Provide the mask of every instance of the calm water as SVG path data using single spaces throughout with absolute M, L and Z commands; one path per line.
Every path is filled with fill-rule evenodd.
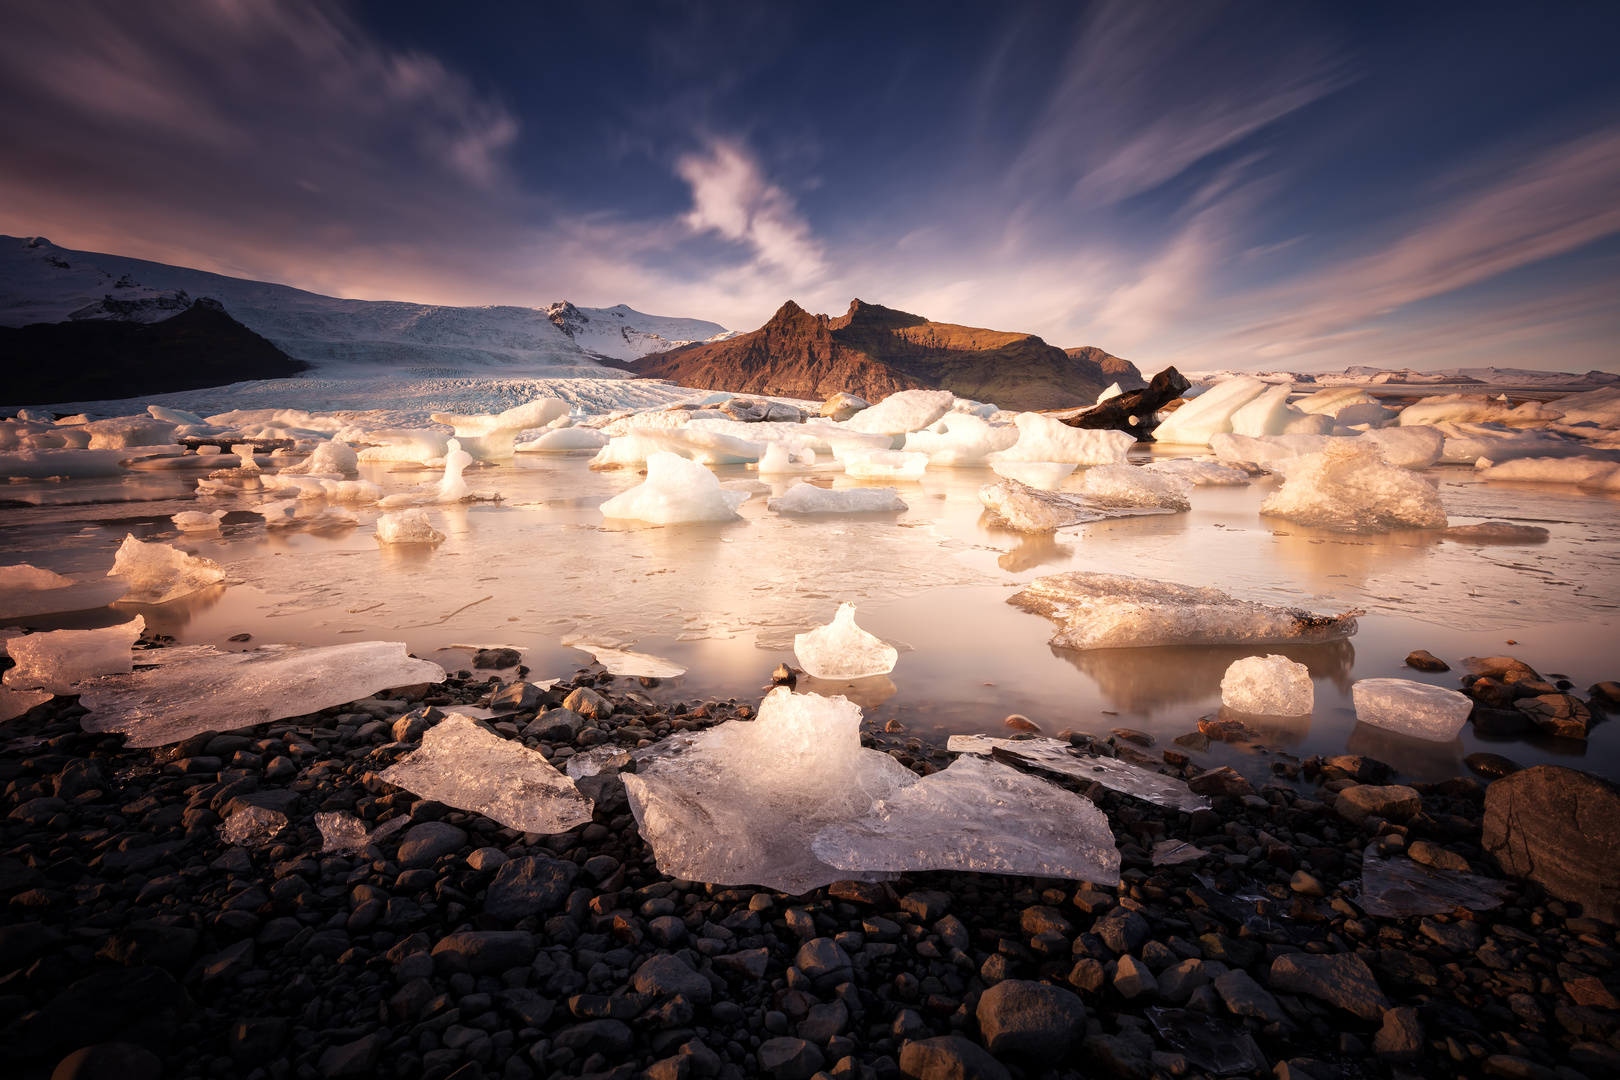
M 1465 546 L 1419 531 L 1359 537 L 1307 529 L 1256 513 L 1275 481 L 1195 490 L 1190 514 L 1115 520 L 1034 537 L 990 528 L 975 497 L 989 470 L 942 468 L 898 489 L 911 508 L 903 514 L 777 518 L 755 494 L 733 524 L 654 527 L 604 522 L 596 506 L 641 479 L 628 471 L 592 473 L 581 456 L 530 456 L 468 473 L 474 487 L 501 492 L 502 502 L 429 509 L 446 541 L 434 547 L 381 548 L 370 533 L 377 511 L 360 510 L 358 527 L 268 529 L 257 515 L 232 513 L 219 533 L 178 534 L 167 518 L 182 509 L 247 508 L 260 499 L 195 500 L 192 475 L 148 471 L 124 479 L 15 484 L 1 491 L 0 563 L 29 562 L 65 573 L 105 573 L 124 534 L 171 541 L 224 564 L 230 584 L 159 607 L 135 604 L 28 621 L 39 628 L 108 625 L 142 613 L 151 628 L 183 642 L 233 649 L 271 642 L 401 641 L 451 670 L 470 666 L 470 646 L 515 645 L 536 677 L 567 675 L 590 657 L 561 643 L 576 635 L 656 654 L 688 666 L 689 674 L 650 691 L 656 698 L 759 697 L 777 663 L 792 662 L 792 635 L 829 619 L 840 600 L 856 602 L 860 624 L 903 650 L 894 673 L 857 684 L 807 688 L 846 693 L 880 723 L 896 717 L 914 734 L 999 731 L 1007 713 L 1021 712 L 1050 732 L 1130 726 L 1169 740 L 1219 708 L 1219 681 L 1228 663 L 1252 652 L 1281 652 L 1309 666 L 1317 691 L 1313 717 L 1263 726 L 1269 746 L 1299 756 L 1348 750 L 1379 757 L 1417 780 L 1459 774 L 1463 755 L 1485 748 L 1527 764 L 1556 762 L 1620 776 L 1620 725 L 1600 724 L 1587 743 L 1539 738 L 1488 744 L 1471 733 L 1448 745 L 1399 738 L 1355 722 L 1348 691 L 1356 678 L 1392 676 L 1457 686 L 1456 674 L 1422 675 L 1401 664 L 1407 652 L 1422 647 L 1445 659 L 1508 653 L 1585 687 L 1620 675 L 1620 499 L 1560 488 L 1476 483 L 1470 468 L 1432 469 L 1454 524 L 1499 518 L 1545 525 L 1552 540 L 1533 546 Z M 1074 652 L 1048 647 L 1054 625 L 1005 604 L 1020 584 L 1068 569 L 1105 570 L 1225 589 L 1238 597 L 1329 610 L 1366 609 L 1357 637 L 1330 645 L 1294 648 L 1178 648 Z M 362 475 L 396 492 L 433 475 L 364 465 Z M 1257 774 L 1266 761 L 1222 747 L 1215 753 Z M 723 480 L 752 478 L 745 465 L 716 469 Z M 830 471 L 813 481 L 842 487 L 856 482 Z M 249 632 L 248 646 L 226 640 Z

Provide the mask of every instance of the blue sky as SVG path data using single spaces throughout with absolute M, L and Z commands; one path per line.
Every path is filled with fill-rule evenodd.
M 837 314 L 855 296 L 948 321 L 1035 332 L 1058 345 L 1094 344 L 1152 367 L 1507 366 L 1620 369 L 1620 5 L 1405 3 L 674 4 L 318 4 L 302 0 L 199 0 L 195 4 L 0 4 L 0 231 L 362 297 L 470 304 L 617 303 L 751 330 L 787 299 Z

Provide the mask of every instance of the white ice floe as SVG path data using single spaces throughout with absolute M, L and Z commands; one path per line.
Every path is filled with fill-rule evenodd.
M 1119 517 L 1171 513 L 1166 509 L 1155 507 L 1134 507 L 1106 505 L 1086 495 L 1043 490 L 1007 478 L 981 486 L 978 493 L 981 502 L 999 524 L 1020 532 L 1039 533 L 1079 524 Z
M 1404 469 L 1385 463 L 1378 446 L 1357 439 L 1333 440 L 1323 451 L 1273 463 L 1286 477 L 1282 486 L 1262 503 L 1259 512 L 1310 526 L 1348 532 L 1385 531 L 1397 528 L 1445 528 L 1446 515 L 1437 490 L 1425 480 Z
M 125 732 L 130 746 L 145 747 L 180 741 L 202 731 L 217 730 L 225 716 L 233 727 L 246 727 L 309 713 L 362 698 L 388 688 L 444 682 L 445 672 L 439 665 L 408 656 L 404 642 L 356 642 L 330 646 L 274 645 L 242 652 L 219 652 L 203 645 L 144 651 L 141 663 L 158 665 L 150 669 L 85 681 L 79 685 L 80 701 L 91 713 L 80 720 L 86 732 Z
M 638 652 L 624 650 L 592 641 L 575 639 L 564 639 L 562 645 L 591 653 L 595 660 L 615 676 L 659 678 L 674 678 L 687 673 L 685 667 L 663 658 Z
M 1120 857 L 1108 819 L 1093 802 L 1056 785 L 1001 764 L 971 755 L 958 758 L 948 768 L 903 786 L 889 796 L 875 800 L 869 814 L 851 821 L 833 823 L 821 828 L 811 846 L 817 857 L 832 866 L 853 871 L 896 873 L 930 870 L 1007 874 L 1081 880 L 1108 885 L 1119 883 Z
M 69 693 L 77 682 L 99 676 L 131 672 L 133 668 L 132 647 L 145 629 L 144 619 L 138 615 L 133 621 L 108 628 L 89 630 L 59 630 L 14 637 L 7 641 L 7 650 L 16 664 L 4 673 L 3 685 L 14 690 L 45 690 L 57 694 Z
M 854 513 L 903 511 L 909 508 L 894 488 L 864 488 L 826 489 L 807 483 L 799 483 L 789 488 L 784 495 L 768 501 L 767 508 L 777 513 L 792 514 Z
M 381 488 L 375 483 L 365 480 L 335 480 L 322 478 L 318 482 L 324 497 L 334 502 L 359 505 L 379 502 L 381 497 Z
M 831 623 L 795 636 L 794 643 L 795 656 L 806 673 L 819 679 L 853 679 L 889 673 L 894 669 L 898 656 L 896 649 L 859 627 L 854 620 L 856 608 L 852 603 L 842 603 Z
M 1288 405 L 1288 398 L 1293 390 L 1291 384 L 1285 383 L 1271 387 L 1242 406 L 1231 417 L 1231 430 L 1235 433 L 1253 436 L 1280 435 L 1286 431 L 1291 421 L 1308 415 Z
M 380 774 L 383 780 L 429 800 L 483 815 L 507 827 L 524 832 L 551 835 L 591 822 L 594 803 L 579 792 L 572 781 L 554 768 L 540 753 L 499 735 L 466 716 L 453 713 L 424 733 L 419 747 Z
M 947 745 L 948 751 L 989 757 L 1078 779 L 1101 783 L 1105 787 L 1162 806 L 1187 812 L 1211 807 L 1211 798 L 1193 793 L 1185 781 L 1115 758 L 1090 756 L 1064 741 L 1039 736 L 1014 740 L 981 735 L 950 735 Z
M 1473 705 L 1471 699 L 1459 692 L 1411 680 L 1388 678 L 1361 679 L 1351 686 L 1353 703 L 1358 721 L 1430 741 L 1449 742 L 1457 736 L 1470 715 Z
M 1342 409 L 1332 417 L 1334 427 L 1351 427 L 1364 426 L 1370 429 L 1380 429 L 1392 424 L 1398 419 L 1399 410 L 1386 407 L 1374 402 L 1349 406 Z
M 572 451 L 600 449 L 609 443 L 611 437 L 598 430 L 585 427 L 550 428 L 537 436 L 526 441 L 514 444 L 514 453 L 558 453 Z
M 1221 681 L 1221 703 L 1228 708 L 1243 713 L 1282 716 L 1302 716 L 1312 712 L 1314 705 L 1314 688 L 1307 667 L 1283 656 L 1273 655 L 1247 657 L 1234 662 L 1227 669 Z
M 1054 491 L 1077 467 L 1076 463 L 1068 462 L 1015 461 L 998 461 L 991 462 L 991 468 L 998 476 L 1016 481 L 1029 487 Z
M 126 595 L 129 587 L 122 581 L 93 578 L 81 581 L 27 564 L 0 567 L 0 619 L 18 618 L 102 607 Z
M 764 452 L 758 462 L 757 470 L 762 475 L 779 475 L 806 471 L 815 468 L 816 451 L 800 444 L 792 444 L 774 441 L 767 444 Z
M 552 398 L 540 398 L 523 405 L 495 414 L 466 415 L 451 413 L 433 413 L 430 418 L 435 422 L 452 426 L 457 439 L 465 441 L 467 451 L 484 460 L 502 460 L 513 456 L 515 438 L 523 431 L 543 428 L 552 422 L 569 414 L 567 402 Z
M 705 465 L 739 464 L 757 461 L 764 452 L 767 444 L 711 431 L 682 428 L 669 430 L 643 429 L 612 438 L 590 462 L 593 469 L 639 466 L 658 453 L 668 453 Z
M 423 462 L 444 457 L 450 436 L 438 429 L 379 429 L 365 431 L 358 441 L 374 444 L 366 446 L 357 451 L 357 459 L 362 462 Z
M 603 503 L 600 509 L 605 518 L 634 519 L 660 524 L 734 520 L 738 517 L 737 508 L 750 496 L 745 492 L 734 492 L 723 489 L 714 474 L 706 467 L 672 453 L 660 451 L 647 457 L 647 477 L 644 482 Z
M 1193 485 L 1179 476 L 1142 469 L 1132 465 L 1122 463 L 1090 467 L 1085 474 L 1085 494 L 1097 502 L 1109 506 L 1157 507 L 1178 511 L 1190 510 L 1189 496 Z
M 1596 448 L 1585 442 L 1560 437 L 1547 431 L 1491 431 L 1480 425 L 1457 425 L 1443 424 L 1436 427 L 1446 434 L 1444 450 L 1440 462 L 1444 464 L 1472 464 L 1483 458 L 1496 464 L 1527 458 L 1559 458 L 1582 457 L 1620 459 L 1620 454 L 1601 448 Z
M 1601 490 L 1620 490 L 1620 463 L 1590 458 L 1526 458 L 1513 460 L 1499 464 L 1485 463 L 1478 471 L 1479 477 L 1489 480 L 1568 484 Z
M 225 571 L 213 560 L 188 554 L 162 542 L 142 543 L 130 533 L 120 546 L 107 576 L 123 579 L 129 586 L 128 600 L 156 604 L 162 604 L 225 581 Z
M 1099 465 L 1123 462 L 1136 440 L 1135 436 L 1123 431 L 1085 429 L 1070 427 L 1051 417 L 1031 412 L 1021 412 L 1013 419 L 1019 432 L 1018 441 L 1007 449 L 988 454 L 984 459 L 993 465 L 999 462 L 1058 462 L 1082 465 Z
M 1333 387 L 1314 392 L 1294 403 L 1295 407 L 1308 414 L 1323 414 L 1335 417 L 1345 409 L 1367 405 L 1377 405 L 1377 400 L 1358 387 Z
M 1589 423 L 1605 429 L 1620 428 L 1620 387 L 1607 387 L 1561 398 L 1551 404 L 1563 414 L 1562 420 L 1566 424 L 1578 424 Z
M 927 454 L 888 450 L 854 450 L 842 455 L 845 472 L 851 477 L 865 479 L 895 479 L 916 480 L 923 475 L 929 465 L 929 458 Z
M 1201 644 L 1238 645 L 1293 644 L 1329 641 L 1355 634 L 1357 610 L 1333 617 L 1298 609 L 1238 600 L 1217 589 L 1194 587 L 1130 576 L 1076 571 L 1038 578 L 1008 600 L 1015 607 L 1053 619 L 1062 627 L 1051 640 L 1051 645 L 1079 649 Z
M 227 511 L 223 509 L 209 512 L 201 511 L 183 511 L 171 516 L 171 520 L 177 528 L 184 532 L 205 532 L 217 530 Z
M 1269 385 L 1259 379 L 1247 376 L 1236 376 L 1215 385 L 1197 397 L 1183 404 L 1153 430 L 1156 442 L 1207 446 L 1214 435 L 1233 431 L 1232 417 L 1243 407 L 1267 391 Z
M 409 505 L 457 503 L 475 495 L 463 475 L 464 470 L 474 462 L 472 455 L 460 447 L 458 440 L 450 439 L 443 460 L 443 473 L 438 480 L 425 482 L 414 492 L 391 495 L 379 500 L 379 505 L 386 509 Z
M 177 425 L 155 417 L 148 413 L 93 421 L 80 426 L 79 430 L 90 435 L 88 448 L 92 450 L 124 449 L 163 446 L 173 443 Z
M 1219 434 L 1212 437 L 1211 446 L 1218 458 L 1224 461 L 1245 461 L 1265 464 L 1322 452 L 1330 446 L 1348 444 L 1373 446 L 1389 464 L 1409 469 L 1426 468 L 1439 460 L 1446 441 L 1441 433 L 1430 427 L 1377 429 L 1345 436 L 1330 436 L 1300 433 L 1258 437 L 1232 433 Z
M 269 808 L 250 804 L 240 806 L 227 818 L 219 830 L 221 839 L 226 845 L 238 847 L 258 847 L 269 843 L 287 827 L 289 820 L 285 814 Z
M 1405 428 L 1386 428 L 1369 430 L 1356 437 L 1358 442 L 1369 442 L 1377 446 L 1383 457 L 1389 464 L 1408 469 L 1421 469 L 1430 467 L 1440 459 L 1445 447 L 1445 437 L 1429 425 Z
M 340 438 L 321 441 L 303 462 L 281 469 L 284 474 L 327 474 L 353 476 L 357 472 L 359 459 L 356 451 Z
M 904 451 L 927 454 L 932 466 L 983 466 L 989 454 L 1008 449 L 1015 445 L 1021 434 L 1017 426 L 1006 424 L 993 424 L 978 416 L 964 412 L 951 412 L 930 428 L 909 433 L 905 437 Z
M 1246 486 L 1251 482 L 1247 472 L 1223 465 L 1216 461 L 1187 458 L 1156 459 L 1143 465 L 1144 469 L 1173 475 L 1187 481 L 1196 487 L 1211 486 Z
M 376 523 L 376 540 L 386 544 L 438 543 L 446 538 L 433 527 L 427 512 L 419 507 L 383 513 Z
M 951 410 L 956 399 L 951 391 L 918 389 L 903 391 L 890 395 L 881 402 L 858 412 L 843 424 L 854 432 L 892 436 L 923 429 L 937 422 Z
M 1096 404 L 1100 404 L 1114 397 L 1121 396 L 1124 392 L 1120 384 L 1116 381 L 1103 390 L 1096 399 Z
M 1541 426 L 1561 418 L 1565 415 L 1556 404 L 1527 401 L 1515 407 L 1482 394 L 1451 394 L 1423 398 L 1401 410 L 1398 422 L 1402 427 L 1447 422 L 1498 423 L 1513 427 Z

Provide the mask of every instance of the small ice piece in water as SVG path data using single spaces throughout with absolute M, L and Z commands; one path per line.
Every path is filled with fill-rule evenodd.
M 1260 513 L 1280 517 L 1305 525 L 1343 531 L 1386 531 L 1397 528 L 1444 528 L 1448 520 L 1435 487 L 1407 470 L 1385 463 L 1378 446 L 1356 439 L 1332 440 L 1323 451 L 1276 463 L 1286 480 L 1260 507 Z
M 622 748 L 611 746 L 600 746 L 575 754 L 567 759 L 565 767 L 567 776 L 576 780 L 600 774 L 604 769 L 620 769 L 630 762 L 631 754 Z
M 339 437 L 319 442 L 306 461 L 280 470 L 285 474 L 335 474 L 349 476 L 356 475 L 359 460 L 356 451 Z
M 647 457 L 647 480 L 607 501 L 600 508 L 605 518 L 633 519 L 659 524 L 734 520 L 738 518 L 737 509 L 749 497 L 748 493 L 725 490 L 707 467 L 666 451 L 657 451 Z
M 321 479 L 319 483 L 326 498 L 335 502 L 359 505 L 378 502 L 381 496 L 381 489 L 377 484 L 366 480 L 341 480 Z
M 1078 467 L 1072 462 L 998 461 L 991 462 L 991 468 L 998 476 L 1018 482 L 1026 486 L 1046 490 L 1054 490 Z
M 359 441 L 380 444 L 367 446 L 358 452 L 357 457 L 361 462 L 421 462 L 444 457 L 447 449 L 447 436 L 439 429 L 380 429 L 365 431 L 358 437 Z
M 1132 465 L 1122 463 L 1090 467 L 1085 474 L 1086 495 L 1103 505 L 1159 507 L 1177 511 L 1190 510 L 1189 494 L 1193 485 L 1178 476 L 1144 470 Z
M 448 413 L 434 413 L 429 416 L 434 422 L 453 426 L 455 437 L 466 442 L 468 448 L 485 461 L 513 457 L 515 439 L 523 431 L 545 428 L 554 421 L 569 416 L 569 405 L 560 399 L 540 398 L 497 414 L 467 415 Z
M 1213 486 L 1247 486 L 1251 481 L 1246 472 L 1213 461 L 1188 458 L 1172 458 L 1152 461 L 1141 466 L 1146 470 L 1171 474 L 1189 482 L 1196 487 Z
M 183 511 L 171 516 L 171 520 L 181 531 L 190 532 L 195 531 L 199 532 L 216 530 L 227 511 L 222 509 L 210 512 L 196 511 Z
M 235 444 L 230 447 L 232 453 L 239 458 L 239 470 L 246 473 L 261 471 L 255 456 L 255 446 L 249 442 L 241 444 Z
M 288 826 L 288 819 L 284 813 L 250 804 L 241 807 L 231 814 L 220 828 L 221 840 L 228 845 L 240 847 L 258 847 L 270 842 Z
M 878 799 L 865 817 L 822 827 L 811 846 L 818 858 L 840 869 L 894 873 L 941 870 L 1077 879 L 1111 886 L 1119 884 L 1120 855 L 1106 815 L 1089 800 L 1045 780 L 975 756 L 963 756 L 943 770 L 906 785 L 887 797 Z
M 314 822 L 322 837 L 322 853 L 356 854 L 369 843 L 368 830 L 364 822 L 345 812 L 324 812 L 315 814 Z
M 145 629 L 144 617 L 138 615 L 130 622 L 108 628 L 89 630 L 59 630 L 13 637 L 7 641 L 6 648 L 15 663 L 3 676 L 4 685 L 16 689 L 44 689 L 58 694 L 69 693 L 74 684 L 97 676 L 131 672 L 133 668 L 132 648 Z
M 1091 757 L 1083 754 L 1066 742 L 1051 738 L 1006 739 L 982 735 L 951 735 L 946 747 L 950 752 L 1011 759 L 1017 764 L 1079 779 L 1101 783 L 1105 787 L 1161 806 L 1186 812 L 1211 807 L 1211 798 L 1193 793 L 1185 782 L 1117 758 Z
M 1011 447 L 986 455 L 985 460 L 993 466 L 999 462 L 1055 462 L 1091 465 L 1113 464 L 1124 461 L 1130 448 L 1136 444 L 1136 437 L 1130 433 L 1116 430 L 1073 428 L 1049 416 L 1031 412 L 1020 412 L 1013 419 L 1019 432 L 1018 439 Z
M 937 422 L 951 410 L 956 399 L 951 391 L 917 389 L 902 391 L 891 395 L 877 404 L 861 410 L 844 423 L 850 430 L 867 434 L 896 435 L 923 429 Z
M 778 441 L 770 441 L 758 461 L 758 472 L 762 475 L 802 472 L 814 468 L 815 458 L 815 451 L 796 444 L 789 444 Z
M 384 513 L 379 518 L 376 525 L 376 539 L 384 544 L 436 543 L 444 540 L 445 536 L 433 528 L 426 509 L 411 508 Z
M 853 603 L 841 603 L 831 623 L 794 637 L 794 652 L 804 671 L 815 678 L 847 680 L 890 673 L 894 669 L 898 656 L 896 649 L 859 627 L 854 620 L 856 608 Z
M 212 560 L 188 554 L 162 542 L 143 543 L 129 533 L 116 553 L 114 563 L 107 576 L 125 579 L 130 588 L 127 600 L 158 604 L 164 603 L 222 582 L 226 575 L 224 570 Z
M 1422 739 L 1439 742 L 1449 742 L 1457 736 L 1471 713 L 1473 701 L 1460 692 L 1412 680 L 1389 678 L 1361 679 L 1352 685 L 1352 698 L 1358 720 Z
M 0 619 L 10 619 L 103 607 L 127 594 L 128 587 L 122 580 L 101 578 L 79 581 L 27 563 L 0 567 Z
M 1050 618 L 1062 626 L 1049 644 L 1077 649 L 1179 645 L 1252 645 L 1318 643 L 1350 636 L 1356 632 L 1359 609 L 1340 615 L 1322 615 L 1299 609 L 1238 600 L 1217 589 L 1195 587 L 1125 575 L 1075 571 L 1039 578 L 1007 600 L 1017 608 Z
M 1418 915 L 1449 914 L 1460 908 L 1470 911 L 1486 911 L 1502 906 L 1510 883 L 1465 872 L 1427 867 L 1403 856 L 1385 858 L 1380 855 L 1378 844 L 1369 844 L 1363 855 L 1361 888 L 1358 904 L 1370 915 L 1388 918 L 1405 918 Z
M 1153 866 L 1179 865 L 1184 863 L 1197 861 L 1205 857 L 1210 853 L 1186 841 L 1167 839 L 1156 842 L 1150 852 Z
M 897 488 L 869 488 L 825 489 L 809 483 L 799 483 L 789 488 L 785 494 L 767 502 L 767 509 L 784 514 L 856 513 L 905 511 L 909 507 L 899 496 Z
M 401 787 L 421 797 L 480 814 L 518 831 L 551 835 L 591 822 L 594 804 L 540 754 L 491 731 L 465 715 L 452 714 L 423 734 L 420 747 L 381 773 L 383 781 Z
M 1216 384 L 1203 393 L 1182 405 L 1154 429 L 1153 434 L 1158 443 L 1208 445 L 1214 435 L 1233 431 L 1233 416 L 1245 405 L 1267 392 L 1269 386 L 1259 379 L 1248 376 L 1237 376 Z
M 597 450 L 609 444 L 610 437 L 599 430 L 587 427 L 549 428 L 542 434 L 528 441 L 513 445 L 514 453 L 542 452 L 551 453 L 584 450 Z
M 582 639 L 563 639 L 564 646 L 588 652 L 614 676 L 660 678 L 673 678 L 685 674 L 687 669 L 666 659 L 647 654 L 624 650 Z
M 1222 704 L 1235 711 L 1254 715 L 1300 716 L 1311 713 L 1314 706 L 1314 688 L 1306 666 L 1278 654 L 1247 657 L 1234 662 L 1227 669 L 1221 681 Z
M 854 478 L 873 479 L 919 479 L 927 469 L 929 458 L 927 454 L 888 450 L 851 450 L 842 455 L 846 474 Z
M 979 488 L 979 500 L 999 523 L 1013 530 L 1030 533 L 1049 532 L 1059 528 L 1117 517 L 1164 514 L 1172 511 L 1159 508 L 1114 507 L 1101 505 L 1086 496 L 1034 488 L 1012 479 L 1003 479 Z
M 435 501 L 442 503 L 459 502 L 471 494 L 471 489 L 462 476 L 464 469 L 474 461 L 472 455 L 461 448 L 457 440 L 451 439 L 448 443 L 447 450 L 444 460 L 444 473 L 435 490 Z
M 1456 542 L 1486 544 L 1520 544 L 1543 543 L 1550 539 L 1550 530 L 1539 526 L 1524 525 L 1506 521 L 1486 521 L 1469 525 L 1448 527 L 1443 534 L 1444 538 Z
M 157 665 L 151 669 L 100 678 L 79 685 L 80 702 L 91 713 L 79 719 L 84 731 L 128 733 L 128 746 L 147 747 L 181 741 L 199 732 L 218 729 L 221 717 L 229 717 L 235 727 L 246 727 L 313 712 L 394 687 L 442 683 L 446 672 L 439 665 L 407 656 L 405 643 L 378 641 L 325 646 L 277 645 L 226 654 L 205 646 L 172 647 L 142 653 L 142 663 Z

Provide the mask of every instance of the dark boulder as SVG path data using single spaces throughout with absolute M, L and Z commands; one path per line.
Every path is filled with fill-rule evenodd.
M 1620 788 L 1597 776 L 1558 766 L 1532 767 L 1494 780 L 1486 790 L 1482 845 L 1507 874 L 1536 881 L 1557 898 L 1582 904 L 1584 915 L 1613 923 L 1620 908 Z

